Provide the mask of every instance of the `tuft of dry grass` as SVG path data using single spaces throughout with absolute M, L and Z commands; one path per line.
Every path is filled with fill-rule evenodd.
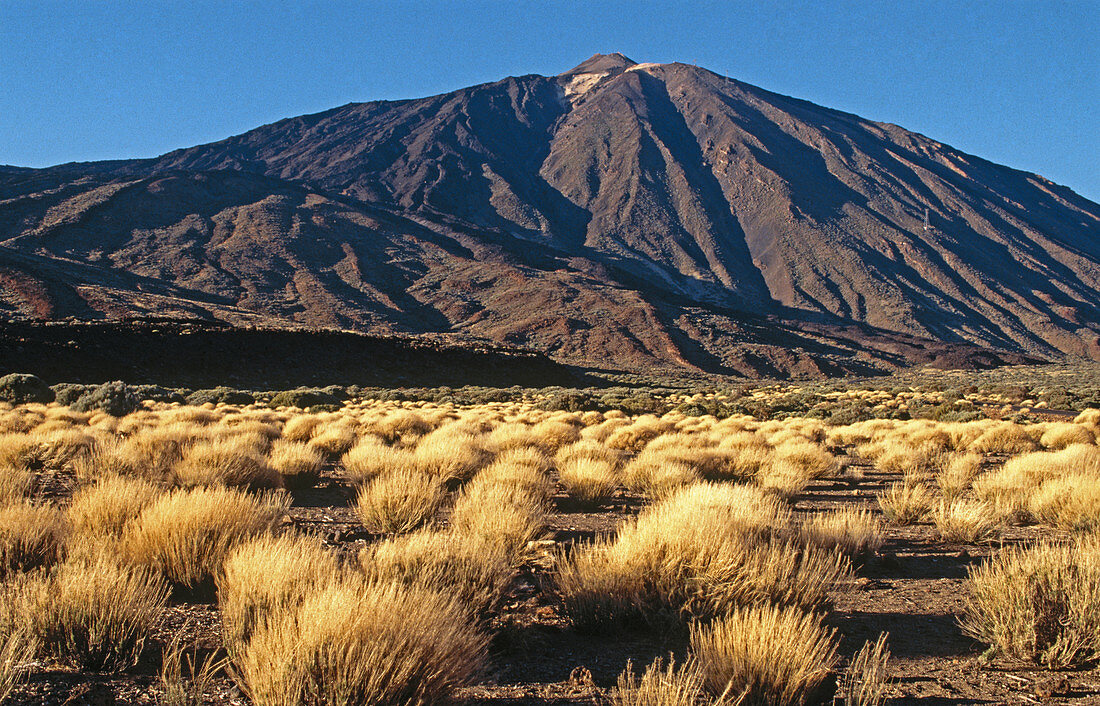
M 536 539 L 546 524 L 547 502 L 541 493 L 528 491 L 525 487 L 479 474 L 463 491 L 456 501 L 450 519 L 451 527 L 455 533 L 476 539 L 483 545 L 495 545 L 508 557 L 518 556 L 532 540 Z
M 1097 441 L 1094 432 L 1086 426 L 1074 423 L 1053 423 L 1048 425 L 1040 438 L 1040 444 L 1047 449 L 1059 450 L 1074 444 L 1093 444 Z
M 738 609 L 708 625 L 692 625 L 690 639 L 692 653 L 697 661 L 707 690 L 736 704 L 757 705 L 811 703 L 825 695 L 820 692 L 837 661 L 835 631 L 824 628 L 819 617 L 796 608 L 762 605 Z
M 282 476 L 287 486 L 298 488 L 309 487 L 315 484 L 325 460 L 324 454 L 319 450 L 305 442 L 297 442 L 280 439 L 274 442 L 265 463 L 274 471 Z
M 30 495 L 35 483 L 34 475 L 30 472 L 16 467 L 0 465 L 0 506 L 21 503 Z
M 446 497 L 446 492 L 443 479 L 414 469 L 395 471 L 378 477 L 360 489 L 356 498 L 354 508 L 358 517 L 368 531 L 377 534 L 408 532 L 430 521 Z
M 37 505 L 26 501 L 0 508 L 0 575 L 16 571 L 23 571 L 51 565 L 58 560 L 62 551 L 67 529 L 63 513 L 51 505 Z
M 199 646 L 197 641 L 192 644 L 189 652 L 185 647 L 182 640 L 183 631 L 179 631 L 167 645 L 163 654 L 159 677 L 164 694 L 158 701 L 158 706 L 203 706 L 207 696 L 214 689 L 215 680 L 229 665 L 229 660 L 224 657 L 218 657 L 219 652 L 211 652 L 201 659 L 199 657 Z
M 233 487 L 271 488 L 283 487 L 282 475 L 268 466 L 265 459 L 246 438 L 233 436 L 194 445 L 184 453 L 183 458 L 173 467 L 174 483 L 186 487 L 221 485 Z
M 999 518 L 985 502 L 965 499 L 956 499 L 951 501 L 942 501 L 932 509 L 931 516 L 940 537 L 945 541 L 972 544 L 990 537 L 999 524 Z
M 842 509 L 815 513 L 800 526 L 801 535 L 805 541 L 827 549 L 835 548 L 851 556 L 860 556 L 875 553 L 882 545 L 882 524 L 876 515 L 867 510 Z
M 953 456 L 943 470 L 936 477 L 936 482 L 946 500 L 953 500 L 967 491 L 971 486 L 974 480 L 980 474 L 983 458 L 980 454 L 968 453 Z
M 829 590 L 849 574 L 849 562 L 837 552 L 795 545 L 780 537 L 790 532 L 790 512 L 779 500 L 754 487 L 700 483 L 677 491 L 622 525 L 615 539 L 599 539 L 559 558 L 557 581 L 567 614 L 579 628 L 587 629 L 608 623 L 635 620 L 661 623 L 687 616 L 710 617 L 726 613 L 733 607 L 765 601 L 814 607 L 824 604 Z
M 971 443 L 968 450 L 972 452 L 984 454 L 1003 454 L 1014 455 L 1033 451 L 1039 448 L 1039 444 L 1028 432 L 1024 427 L 1008 422 L 999 422 L 990 426 L 976 439 Z
M 881 706 L 887 702 L 887 693 L 891 682 L 888 675 L 888 663 L 891 655 L 887 646 L 888 633 L 881 633 L 875 642 L 867 641 L 853 658 L 840 682 L 837 694 L 845 706 Z
M 284 518 L 288 497 L 268 495 L 258 498 L 239 490 L 215 486 L 175 490 L 162 496 L 147 507 L 124 528 L 121 543 L 122 554 L 130 563 L 155 569 L 179 587 L 194 588 L 212 580 L 231 551 L 242 542 L 272 530 Z
M 246 692 L 257 706 L 289 706 L 295 704 L 374 704 L 378 706 L 397 706 L 446 702 L 455 689 L 468 683 L 485 667 L 488 639 L 472 625 L 463 607 L 454 599 L 421 587 L 388 582 L 367 583 L 347 578 L 309 593 L 298 607 L 281 612 L 254 635 L 236 667 Z
M 0 637 L 0 703 L 4 703 L 17 685 L 22 682 L 27 670 L 27 663 L 33 659 L 37 647 L 32 638 L 24 629 L 15 629 L 4 632 Z
M 1037 663 L 1049 668 L 1066 668 L 1100 659 L 1100 542 L 1093 538 L 1076 544 L 1058 545 L 1043 543 L 1024 548 L 1015 547 L 1003 550 L 970 571 L 969 581 L 972 592 L 963 626 L 967 633 L 1004 655 Z
M 81 488 L 75 492 L 67 512 L 68 521 L 74 535 L 89 538 L 121 537 L 124 526 L 163 493 L 162 489 L 141 478 L 114 476 L 104 476 L 94 485 Z
M 597 506 L 610 499 L 618 487 L 619 477 L 614 465 L 605 461 L 586 457 L 576 457 L 559 466 L 559 479 L 566 492 L 573 500 L 588 506 Z
M 341 459 L 344 475 L 353 485 L 364 485 L 379 476 L 414 468 L 412 453 L 404 449 L 399 449 L 386 445 L 379 437 L 365 436 L 346 452 Z
M 47 573 L 37 575 L 24 583 L 22 597 L 31 635 L 44 654 L 66 665 L 90 670 L 119 671 L 137 663 L 145 642 L 167 603 L 169 589 L 165 582 L 153 572 L 141 568 L 121 566 L 110 557 L 102 556 L 89 561 L 73 561 L 58 565 Z
M 445 482 L 457 480 L 466 481 L 488 462 L 488 455 L 482 447 L 478 436 L 468 432 L 442 427 L 423 436 L 417 445 L 413 454 L 413 460 L 417 468 L 423 472 L 439 478 Z
M 702 677 L 693 661 L 679 666 L 670 658 L 666 667 L 661 657 L 652 662 L 639 678 L 634 672 L 632 663 L 628 661 L 625 671 L 619 676 L 616 687 L 611 694 L 611 703 L 617 706 L 698 706 L 703 703 L 706 695 Z
M 885 490 L 877 495 L 878 502 L 883 513 L 890 522 L 899 525 L 907 525 L 922 521 L 932 509 L 933 497 L 932 491 L 925 484 L 907 484 L 903 482 L 894 482 Z
M 499 604 L 514 573 L 512 558 L 496 543 L 486 543 L 477 538 L 446 532 L 420 531 L 392 538 L 364 547 L 359 556 L 360 564 L 366 577 L 372 581 L 395 581 L 403 584 L 414 585 L 455 595 L 462 605 L 470 607 L 475 615 L 485 615 Z
M 340 572 L 335 556 L 324 548 L 318 540 L 292 533 L 279 536 L 263 535 L 237 545 L 228 555 L 217 578 L 217 595 L 225 646 L 232 659 L 239 660 L 254 632 L 266 624 L 272 615 L 280 615 L 300 604 L 308 593 L 339 578 Z

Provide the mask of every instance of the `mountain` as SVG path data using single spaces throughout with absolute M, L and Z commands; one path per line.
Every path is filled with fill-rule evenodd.
M 266 125 L 241 135 L 150 159 L 62 165 L 42 170 L 0 167 L 0 310 L 47 318 L 150 314 L 207 317 L 240 323 L 274 319 L 379 332 L 440 333 L 532 347 L 565 359 L 616 367 L 681 366 L 751 375 L 861 373 L 939 357 L 1013 361 L 1021 356 L 1100 356 L 1100 206 L 1044 179 L 967 155 L 921 135 L 772 93 L 688 64 L 638 64 L 620 54 L 597 55 L 560 76 L 520 76 L 422 99 L 360 103 Z

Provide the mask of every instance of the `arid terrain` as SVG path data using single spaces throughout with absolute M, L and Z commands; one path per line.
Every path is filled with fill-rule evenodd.
M 1017 368 L 981 373 L 927 374 L 875 384 L 773 385 L 701 392 L 638 389 L 614 402 L 599 390 L 513 389 L 509 400 L 463 404 L 480 390 L 397 391 L 303 410 L 304 397 L 259 395 L 251 404 L 157 402 L 126 397 L 132 409 L 115 408 L 126 392 L 85 390 L 66 404 L 26 402 L 0 408 L 0 553 L 6 578 L 0 598 L 0 679 L 15 704 L 385 703 L 586 704 L 825 703 L 867 704 L 1100 703 L 1100 561 L 1094 532 L 1100 524 L 1100 410 L 1075 411 L 1095 389 L 1095 370 Z

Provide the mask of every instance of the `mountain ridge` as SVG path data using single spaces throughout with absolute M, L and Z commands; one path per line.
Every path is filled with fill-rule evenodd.
M 0 170 L 0 246 L 41 257 L 93 263 L 220 298 L 254 314 L 307 323 L 376 330 L 453 332 L 534 347 L 578 361 L 621 355 L 626 365 L 670 364 L 746 372 L 745 346 L 776 347 L 761 333 L 732 352 L 744 320 L 772 320 L 774 328 L 797 331 L 810 351 L 810 341 L 835 340 L 823 327 L 868 326 L 866 337 L 891 336 L 1030 356 L 1100 355 L 1100 207 L 1049 180 L 968 155 L 899 126 L 864 119 L 751 86 L 689 64 L 637 64 L 623 55 L 596 55 L 556 77 L 527 74 L 424 98 L 349 104 L 148 159 Z M 895 365 L 884 354 L 829 344 L 804 368 Z M 541 303 L 540 317 L 516 308 L 517 295 Z M 765 356 L 771 366 L 784 355 L 774 349 Z

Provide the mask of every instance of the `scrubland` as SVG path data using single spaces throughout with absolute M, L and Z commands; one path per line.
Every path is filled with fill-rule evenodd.
M 0 692 L 14 703 L 250 703 L 261 704 L 607 703 L 628 705 L 721 704 L 1084 702 L 1100 698 L 1100 410 L 1024 423 L 991 418 L 829 420 L 824 414 L 763 421 L 747 415 L 548 410 L 531 400 L 461 406 L 436 402 L 358 399 L 324 412 L 260 405 L 147 403 L 122 418 L 45 403 L 0 406 Z M 889 406 L 899 398 L 854 390 L 849 397 Z

